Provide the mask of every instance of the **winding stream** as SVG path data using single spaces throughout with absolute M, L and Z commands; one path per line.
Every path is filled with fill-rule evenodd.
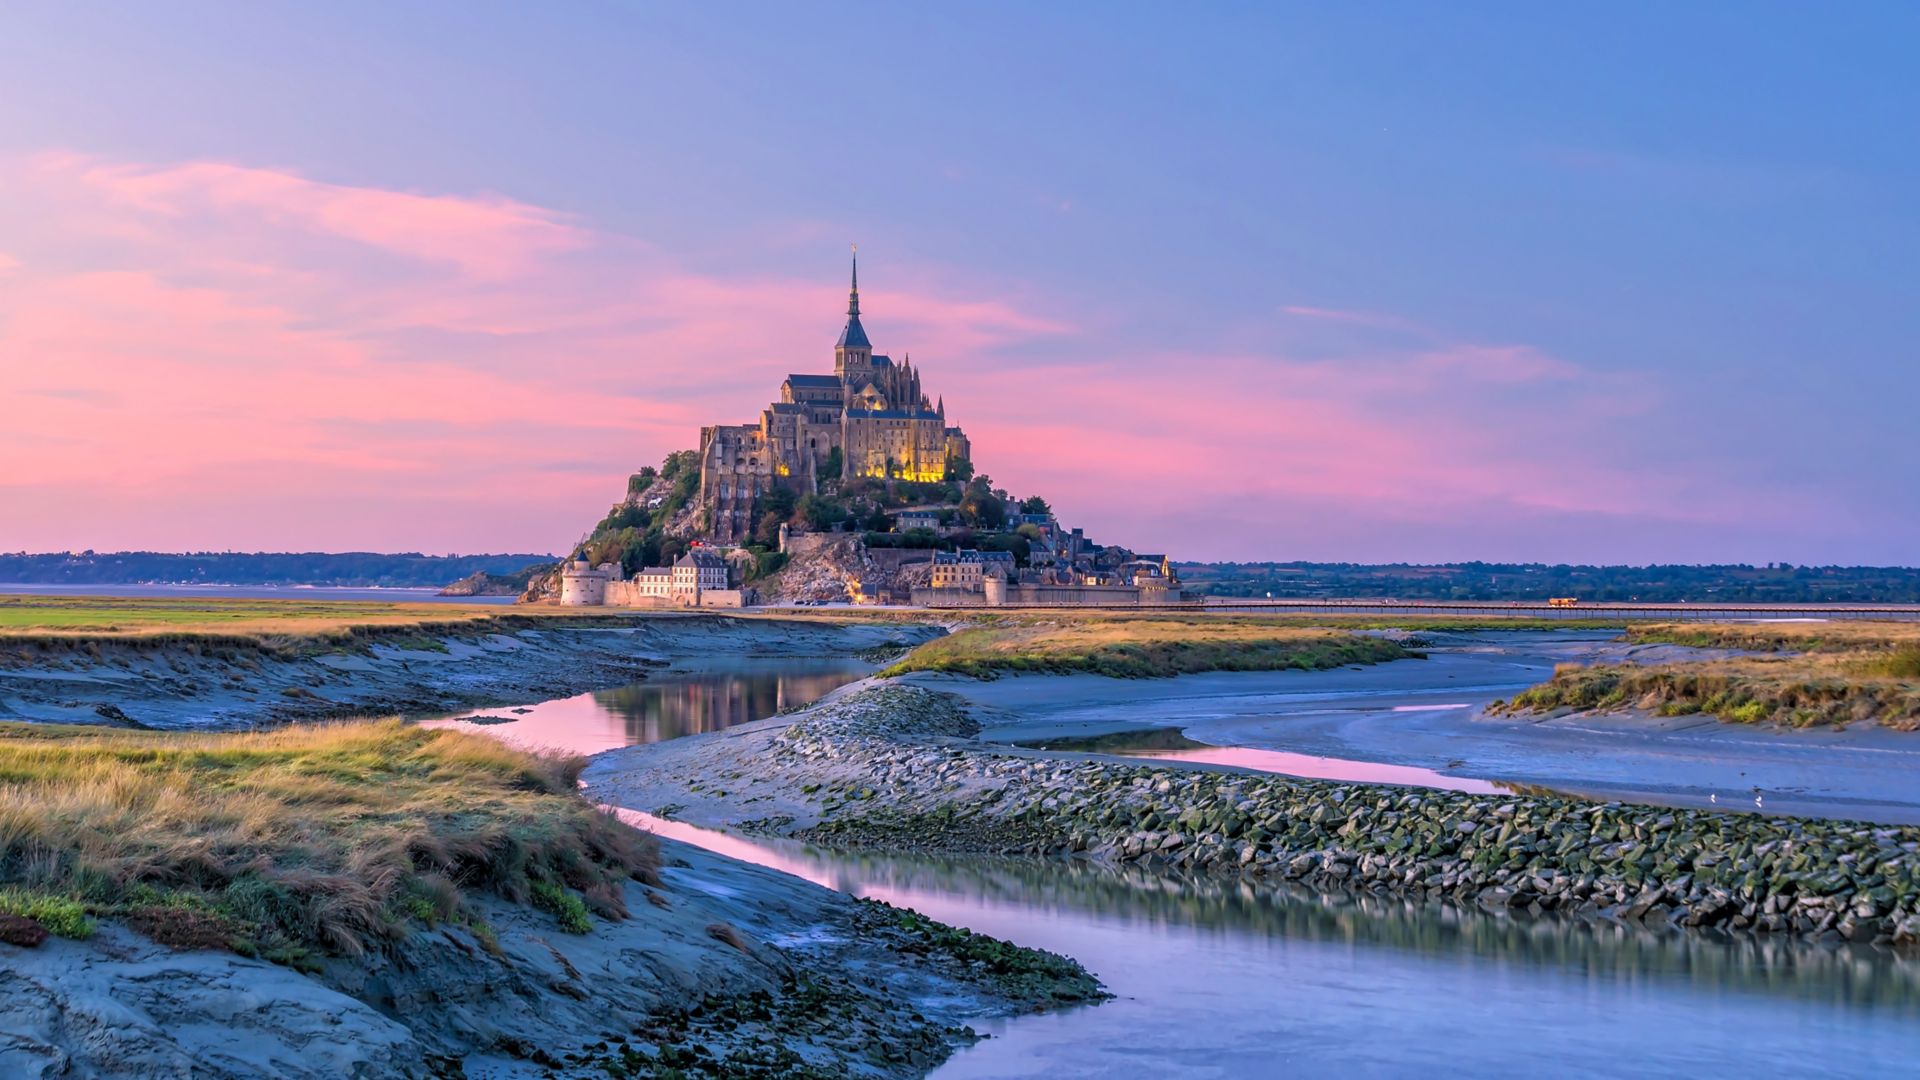
M 1119 996 L 1113 1002 L 1063 1013 L 973 1022 L 992 1037 L 960 1052 L 935 1074 L 939 1078 L 1380 1075 L 1442 1071 L 1484 1076 L 1905 1075 L 1920 1057 L 1920 960 L 1869 946 L 1685 934 L 1393 900 L 1328 895 L 1077 864 L 853 854 L 718 832 L 626 811 L 631 820 L 664 836 L 1081 960 Z M 1508 655 L 1465 654 L 1459 663 L 1402 663 L 1279 686 L 1263 676 L 1200 676 L 1190 696 L 1173 683 L 1095 687 L 1070 681 L 982 684 L 974 690 L 989 707 L 1057 689 L 1061 695 L 999 733 L 1010 740 L 1059 739 L 1173 724 L 1208 743 L 1281 753 L 1338 750 L 1345 765 L 1443 771 L 1464 784 L 1461 760 L 1494 757 L 1523 736 L 1502 726 L 1476 744 L 1456 703 L 1487 700 L 1556 658 L 1531 648 Z M 526 744 L 590 750 L 716 729 L 801 704 L 867 672 L 853 661 L 739 661 L 665 673 L 635 687 L 511 710 L 486 710 L 515 722 L 481 729 Z M 1354 752 L 1396 725 L 1408 732 L 1400 754 Z M 1590 779 L 1617 766 L 1575 753 L 1565 767 Z M 1718 758 L 1687 749 L 1665 764 L 1713 762 Z M 1837 763 L 1851 761 L 1852 745 L 1839 740 Z

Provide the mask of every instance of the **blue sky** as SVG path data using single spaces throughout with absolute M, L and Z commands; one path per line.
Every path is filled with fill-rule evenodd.
M 257 546 L 559 547 L 606 505 L 631 469 L 692 440 L 699 422 L 750 420 L 784 373 L 830 363 L 847 242 L 862 244 L 876 345 L 914 354 L 1003 485 L 1045 493 L 1104 537 L 1200 557 L 1920 562 L 1915 346 L 1920 328 L 1920 92 L 1910 55 L 1920 8 L 1739 4 L 1524 10 L 1504 5 L 889 5 L 573 6 L 332 4 L 12 5 L 0 20 L 0 158 L 13 173 L 0 219 L 0 329 L 107 272 L 271 306 L 305 345 L 360 344 L 360 373 L 473 370 L 521 386 L 566 368 L 607 402 L 590 421 L 571 400 L 520 434 L 481 411 L 436 417 L 302 416 L 313 436 L 255 452 L 310 480 L 308 504 L 208 449 L 128 480 L 110 435 L 65 453 L 59 491 L 0 479 L 0 504 L 23 546 Z M 104 171 L 166 177 L 194 162 L 302 178 L 332 190 L 511 201 L 588 235 L 577 248 L 514 262 L 519 296 L 594 296 L 593 320 L 525 316 L 508 334 L 434 322 L 418 304 L 459 287 L 354 258 L 380 238 L 278 234 L 301 209 L 197 193 L 186 203 L 71 205 Z M 66 347 L 47 331 L 0 341 L 0 363 L 46 376 L 36 394 L 95 405 L 58 430 L 161 430 L 186 418 L 76 382 L 146 364 L 217 384 L 218 371 L 193 366 L 197 326 L 168 341 Z M 464 432 L 459 455 L 395 443 L 405 474 L 331 454 L 329 438 L 433 419 Z M 461 470 L 493 471 L 545 501 L 509 522 Z M 153 497 L 143 532 L 88 506 Z M 28 430 L 0 449 L 31 467 L 58 444 Z M 269 298 L 223 272 L 268 262 L 282 287 Z M 412 308 L 356 323 L 403 288 Z M 242 398 L 193 416 L 218 429 Z M 620 309 L 622 276 L 648 301 Z

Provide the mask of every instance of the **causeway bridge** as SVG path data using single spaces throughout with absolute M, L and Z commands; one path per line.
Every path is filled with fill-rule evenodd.
M 1584 620 L 1709 620 L 1826 621 L 1848 619 L 1920 621 L 1920 605 L 1886 604 L 1754 604 L 1707 602 L 1652 603 L 1583 601 L 1573 606 L 1552 606 L 1544 601 L 1440 601 L 1344 599 L 1253 599 L 1205 597 L 1201 606 L 1206 610 L 1387 616 L 1397 615 L 1550 618 Z
M 1561 619 L 1593 622 L 1640 620 L 1677 621 L 1800 621 L 1879 620 L 1920 621 L 1920 604 L 1751 604 L 1708 602 L 1651 603 L 1583 601 L 1574 606 L 1554 606 L 1544 601 L 1459 601 L 1356 599 L 1275 599 L 1208 597 L 1175 603 L 1146 605 L 1082 604 L 928 605 L 932 609 L 1001 611 L 1018 610 L 1109 610 L 1142 612 L 1199 612 L 1380 616 Z

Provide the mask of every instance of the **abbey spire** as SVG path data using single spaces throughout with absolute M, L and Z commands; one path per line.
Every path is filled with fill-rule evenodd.
M 871 370 L 872 346 L 860 319 L 857 273 L 857 245 L 853 259 L 852 277 L 846 323 L 835 347 L 836 373 L 845 379 L 849 373 L 862 374 Z

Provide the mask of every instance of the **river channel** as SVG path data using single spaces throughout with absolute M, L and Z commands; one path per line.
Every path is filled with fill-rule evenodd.
M 935 1074 L 940 1078 L 1381 1075 L 1445 1072 L 1480 1076 L 1905 1075 L 1920 1056 L 1920 961 L 1869 946 L 1664 932 L 1428 904 L 1294 892 L 1080 864 L 851 854 L 635 816 L 664 837 L 785 871 L 839 890 L 910 907 L 943 921 L 1077 957 L 1118 996 L 1106 1004 L 1047 1015 L 974 1021 L 989 1038 L 958 1053 Z M 481 728 L 516 742 L 588 752 L 727 727 L 806 703 L 869 670 L 853 661 L 742 661 L 667 670 L 634 687 L 480 714 L 513 721 Z M 1483 692 L 1461 665 L 1402 662 L 1324 682 L 1315 711 L 1387 692 L 1395 704 L 1457 704 Z M 1212 743 L 1228 727 L 1251 731 L 1260 707 L 1244 697 L 1221 701 L 1219 677 L 1208 676 L 1211 702 L 1180 719 Z M 1112 727 L 1114 704 L 1102 702 L 1099 716 L 1053 714 L 1047 722 L 1058 735 Z M 1423 724 L 1440 713 L 1421 710 L 1401 714 Z M 1438 676 L 1439 686 L 1417 687 L 1422 671 Z M 1169 701 L 1165 686 L 1148 699 Z

